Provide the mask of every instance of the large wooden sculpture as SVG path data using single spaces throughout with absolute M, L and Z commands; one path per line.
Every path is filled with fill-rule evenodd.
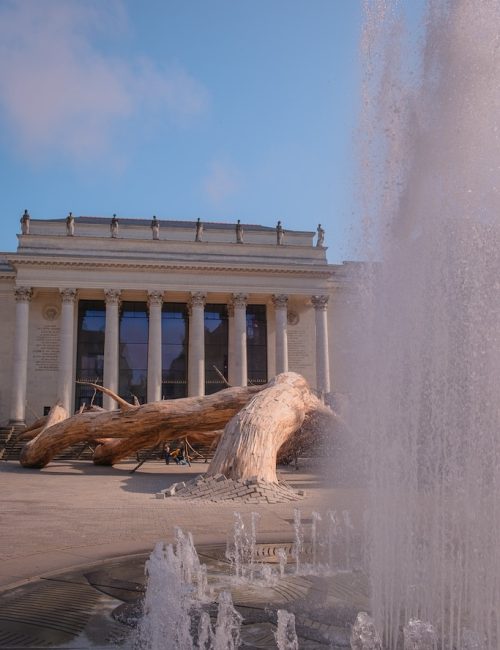
M 188 436 L 190 440 L 211 442 L 224 429 L 214 458 L 209 469 L 209 474 L 223 474 L 230 478 L 244 479 L 256 476 L 268 481 L 276 481 L 276 460 L 279 449 L 296 434 L 307 435 L 308 428 L 322 426 L 331 427 L 335 420 L 333 412 L 322 404 L 309 388 L 305 378 L 292 372 L 279 375 L 262 387 L 231 387 L 209 396 L 155 402 L 133 406 L 104 387 L 94 386 L 114 398 L 119 406 L 119 410 L 107 411 L 98 408 L 78 413 L 70 417 L 60 405 L 55 405 L 47 418 L 38 420 L 24 435 L 31 438 L 24 446 L 19 462 L 25 467 L 42 468 L 66 448 L 79 443 L 89 442 L 98 443 L 93 457 L 95 463 L 111 465 L 141 449 L 154 447 L 164 442 Z

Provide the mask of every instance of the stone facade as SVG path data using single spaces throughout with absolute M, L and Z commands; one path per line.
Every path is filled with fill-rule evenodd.
M 75 217 L 70 233 L 65 220 L 30 220 L 27 234 L 20 234 L 17 252 L 0 254 L 0 357 L 0 424 L 31 422 L 58 399 L 72 412 L 74 408 L 78 330 L 78 306 L 80 301 L 103 301 L 106 315 L 104 338 L 104 384 L 118 392 L 118 346 L 120 306 L 124 301 L 142 301 L 147 307 L 149 333 L 147 361 L 147 400 L 161 399 L 161 316 L 163 303 L 182 303 L 189 307 L 189 325 L 187 393 L 194 396 L 204 394 L 205 345 L 204 314 L 205 303 L 226 305 L 228 318 L 228 381 L 236 386 L 247 384 L 246 312 L 249 304 L 265 306 L 267 341 L 267 378 L 287 369 L 300 372 L 321 394 L 342 388 L 336 366 L 338 313 L 347 284 L 344 265 L 328 265 L 325 247 L 316 245 L 314 232 L 287 231 L 285 240 L 278 245 L 275 228 L 243 224 L 243 242 L 236 240 L 235 224 L 203 223 L 203 241 L 196 241 L 196 222 L 160 221 L 161 228 L 152 234 L 150 219 L 118 219 L 119 227 L 111 237 L 110 218 Z M 114 405 L 105 398 L 104 405 L 110 409 Z

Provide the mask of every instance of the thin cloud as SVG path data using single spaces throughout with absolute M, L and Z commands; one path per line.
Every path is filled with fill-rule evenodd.
M 211 203 L 217 206 L 224 202 L 225 199 L 238 192 L 241 186 L 241 175 L 233 165 L 217 160 L 210 162 L 208 171 L 205 177 L 202 181 L 202 188 L 205 194 Z
M 129 28 L 125 7 L 119 0 L 104 3 L 33 0 L 5 1 L 0 7 L 0 107 L 2 118 L 0 128 L 6 128 L 17 146 L 29 157 L 60 152 L 73 158 L 90 159 L 111 153 L 114 138 L 129 120 L 141 115 L 146 119 L 152 112 L 166 120 L 183 123 L 204 112 L 208 103 L 208 94 L 203 85 L 180 66 L 161 68 L 146 57 L 126 58 L 108 53 L 114 48 L 101 49 L 96 43 L 107 33 L 126 35 Z

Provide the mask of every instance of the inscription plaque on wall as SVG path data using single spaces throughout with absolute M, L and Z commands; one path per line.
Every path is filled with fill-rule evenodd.
M 59 341 L 59 327 L 53 324 L 49 324 L 38 327 L 35 338 L 33 351 L 34 371 L 58 371 Z
M 288 346 L 288 358 L 290 370 L 306 375 L 313 367 L 313 359 L 314 351 L 306 331 L 301 328 L 288 328 L 287 332 Z

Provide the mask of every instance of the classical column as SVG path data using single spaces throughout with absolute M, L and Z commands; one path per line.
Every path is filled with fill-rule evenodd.
M 232 295 L 232 302 L 234 309 L 234 324 L 233 347 L 232 351 L 234 355 L 234 385 L 239 386 L 247 386 L 247 343 L 246 320 L 246 310 L 248 295 L 241 293 Z
M 118 392 L 119 376 L 119 308 L 121 291 L 116 289 L 109 289 L 105 291 L 106 310 L 105 331 L 104 356 L 103 385 L 116 393 Z M 112 410 L 117 408 L 117 403 L 105 394 L 103 397 L 103 406 L 107 409 Z
M 203 396 L 205 393 L 205 352 L 204 329 L 204 310 L 206 295 L 200 292 L 191 293 L 191 298 L 189 304 L 189 338 L 188 361 L 188 396 Z
M 231 299 L 227 305 L 228 321 L 228 375 L 227 379 L 229 384 L 232 386 L 236 385 L 235 360 L 234 344 L 235 338 L 235 330 L 234 307 L 232 300 Z
M 14 341 L 11 403 L 10 424 L 25 424 L 26 395 L 27 383 L 28 342 L 29 320 L 29 305 L 32 295 L 32 289 L 28 287 L 18 287 L 15 289 L 16 311 L 16 325 Z
M 328 335 L 327 308 L 329 296 L 327 295 L 312 296 L 312 301 L 315 311 L 316 339 L 316 366 L 317 390 L 323 395 L 330 392 L 330 379 L 329 358 Z
M 148 348 L 148 366 L 147 389 L 147 401 L 150 402 L 162 400 L 162 313 L 163 293 L 160 291 L 150 291 L 148 295 L 149 319 Z
M 288 371 L 288 355 L 287 332 L 287 316 L 288 296 L 283 294 L 273 295 L 272 299 L 275 309 L 275 325 L 276 347 L 276 374 Z
M 73 374 L 75 311 L 75 302 L 77 295 L 77 289 L 66 288 L 60 290 L 62 304 L 60 326 L 59 366 L 58 383 L 58 398 L 70 415 L 72 414 L 72 401 L 74 372 Z

